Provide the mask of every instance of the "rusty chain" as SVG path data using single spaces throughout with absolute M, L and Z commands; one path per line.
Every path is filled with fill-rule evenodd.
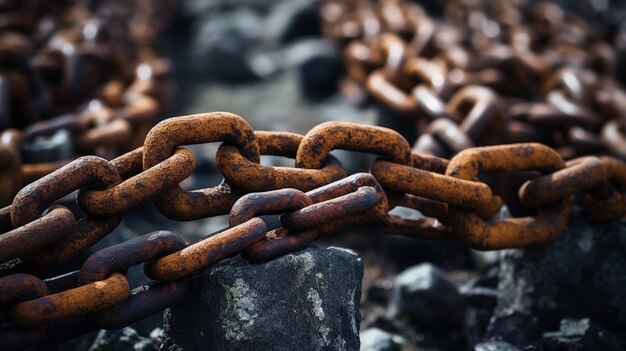
M 225 111 L 165 119 L 147 132 L 143 144 L 109 161 L 98 156 L 82 156 L 55 170 L 53 166 L 37 174 L 41 177 L 19 190 L 9 205 L 0 210 L 0 301 L 7 324 L 0 331 L 0 346 L 10 350 L 65 340 L 98 329 L 116 329 L 160 311 L 183 297 L 190 286 L 190 274 L 238 252 L 258 263 L 310 245 L 317 238 L 334 233 L 347 226 L 364 224 L 383 232 L 418 238 L 461 241 L 474 248 L 488 250 L 544 244 L 561 234 L 570 215 L 572 202 L 579 204 L 590 218 L 604 221 L 622 219 L 626 213 L 626 164 L 621 153 L 602 137 L 606 128 L 618 138 L 623 137 L 620 124 L 620 88 L 595 72 L 595 79 L 563 73 L 545 90 L 539 89 L 560 64 L 551 54 L 537 63 L 529 50 L 508 53 L 483 43 L 480 34 L 472 45 L 485 53 L 480 62 L 451 67 L 471 55 L 456 38 L 454 29 L 436 22 L 416 6 L 398 1 L 380 1 L 381 10 L 361 2 L 326 2 L 321 5 L 327 35 L 346 45 L 345 54 L 349 76 L 374 96 L 412 120 L 418 120 L 421 136 L 414 147 L 395 130 L 344 122 L 324 122 L 304 134 L 254 131 L 243 118 Z M 44 280 L 32 273 L 37 267 L 62 265 L 114 230 L 126 212 L 150 198 L 163 215 L 176 220 L 191 220 L 229 213 L 229 227 L 189 244 L 172 232 L 156 231 L 98 251 L 85 260 L 79 270 Z M 177 185 L 192 174 L 197 162 L 185 145 L 222 141 L 216 156 L 218 169 L 225 179 L 217 187 L 186 192 Z M 335 148 L 379 155 L 368 173 L 349 174 L 330 153 Z M 542 102 L 521 102 L 502 96 L 520 94 L 499 86 L 509 65 L 523 67 L 509 89 L 533 87 L 529 91 L 541 91 Z M 16 168 L 14 158 L 23 137 L 12 131 L 1 138 L 8 152 L 0 154 L 0 163 Z M 515 8 L 504 6 L 501 16 L 488 21 L 507 25 L 522 38 L 531 37 L 510 14 Z M 144 274 L 153 281 L 143 286 L 132 288 L 124 274 L 129 267 L 144 263 Z M 557 36 L 561 23 L 536 9 L 542 37 Z M 464 29 L 471 10 L 457 10 L 465 2 L 450 2 L 449 20 Z M 294 167 L 261 166 L 260 155 L 275 155 L 295 158 Z M 59 117 L 50 125 L 29 126 L 33 135 L 76 125 Z M 54 201 L 75 192 L 83 219 Z M 414 208 L 424 216 L 410 219 L 389 213 L 395 206 Z M 270 229 L 259 216 L 280 213 L 280 226 Z M 582 129 L 583 145 L 587 137 L 602 148 L 585 148 L 575 143 Z M 493 219 L 505 203 L 515 218 Z M 609 62 L 600 60 L 599 68 L 590 62 L 583 62 L 609 76 Z M 573 81 L 590 86 L 580 90 L 572 87 Z M 519 131 L 517 140 L 501 131 Z M 107 140 L 113 133 L 92 140 Z
M 139 146 L 150 128 L 168 107 L 172 96 L 171 85 L 168 81 L 169 63 L 154 52 L 154 36 L 167 21 L 167 2 L 159 2 L 158 6 L 149 2 L 133 2 L 121 6 L 102 9 L 86 2 L 45 2 L 25 0 L 4 2 L 0 9 L 0 126 L 0 197 L 0 206 L 7 206 L 20 188 L 82 155 L 94 154 L 109 159 Z
M 0 257 L 4 263 L 0 279 L 0 303 L 11 326 L 0 333 L 1 344 L 16 348 L 57 341 L 97 329 L 119 328 L 158 311 L 180 298 L 189 287 L 189 275 L 229 256 L 240 252 L 253 261 L 263 261 L 306 247 L 317 238 L 355 224 L 367 224 L 385 232 L 417 238 L 463 241 L 472 247 L 487 250 L 545 244 L 560 234 L 568 219 L 574 195 L 592 218 L 607 220 L 621 219 L 626 212 L 626 163 L 614 157 L 586 157 L 566 161 L 553 149 L 538 143 L 527 143 L 468 148 L 449 160 L 413 152 L 401 134 L 387 128 L 340 122 L 326 122 L 315 127 L 305 135 L 254 131 L 243 118 L 230 113 L 217 112 L 166 119 L 150 130 L 143 146 L 110 161 L 94 156 L 83 156 L 21 189 L 10 206 L 0 209 L 0 221 L 5 233 L 0 236 Z M 118 225 L 125 212 L 147 199 L 152 199 L 161 213 L 173 219 L 188 220 L 230 213 L 230 227 L 189 245 L 172 232 L 153 232 L 93 253 L 77 271 L 45 281 L 27 272 L 37 267 L 63 264 L 101 239 Z M 218 166 L 226 178 L 218 187 L 184 192 L 176 185 L 189 176 L 195 168 L 195 157 L 183 145 L 223 141 L 218 151 Z M 486 174 L 508 175 L 521 172 L 529 173 L 516 189 L 515 203 L 530 214 L 502 220 L 490 220 L 503 204 L 512 204 L 511 198 L 480 178 Z M 381 155 L 371 166 L 371 172 L 349 175 L 330 153 L 334 148 Z M 142 263 L 150 284 L 132 290 L 123 273 L 130 267 Z M 78 190 L 77 203 L 87 216 L 77 221 L 69 209 L 53 204 L 55 200 Z M 261 166 L 259 154 L 295 156 L 295 167 Z M 408 219 L 388 213 L 396 206 L 412 207 L 426 216 Z M 279 228 L 268 228 L 259 215 L 281 214 Z
M 554 148 L 566 159 L 585 155 L 604 154 L 626 159 L 626 92 L 615 78 L 618 67 L 618 53 L 615 47 L 603 40 L 603 33 L 580 18 L 549 2 L 517 1 L 447 1 L 444 6 L 444 21 L 433 18 L 417 3 L 403 0 L 354 0 L 348 1 L 320 0 L 324 35 L 342 46 L 348 77 L 344 85 L 348 91 L 361 90 L 389 108 L 406 121 L 417 121 L 417 138 L 413 151 L 449 158 L 467 147 L 520 142 L 540 142 Z

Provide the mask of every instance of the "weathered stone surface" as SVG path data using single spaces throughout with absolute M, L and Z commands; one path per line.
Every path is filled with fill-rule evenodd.
M 537 320 L 535 316 L 526 311 L 515 310 L 511 309 L 498 310 L 492 318 L 486 332 L 486 339 L 501 339 L 516 345 L 520 345 L 528 343 L 538 339 L 542 336 L 537 324 Z
M 390 318 L 408 319 L 420 329 L 438 329 L 459 326 L 463 323 L 466 308 L 463 296 L 459 292 L 456 286 L 444 272 L 432 264 L 426 263 L 410 268 L 404 271 L 395 278 L 392 299 L 389 311 Z
M 73 137 L 69 130 L 65 129 L 61 129 L 52 135 L 35 137 L 33 140 L 26 142 L 22 145 L 22 153 L 23 161 L 28 163 L 49 162 L 63 160 L 71 158 L 74 153 L 73 146 Z
M 623 350 L 624 346 L 620 341 L 618 337 L 612 333 L 588 318 L 582 319 L 562 319 L 559 332 L 545 333 L 541 345 L 547 348 L 557 345 L 559 349 L 576 350 L 592 350 L 615 351 Z
M 601 324 L 616 331 L 626 330 L 626 300 L 624 293 L 626 282 L 626 223 L 622 222 L 601 223 L 593 222 L 584 216 L 574 213 L 566 229 L 557 240 L 550 244 L 522 250 L 509 250 L 504 252 L 501 265 L 499 289 L 501 293 L 498 304 L 499 309 L 510 308 L 529 312 L 538 317 L 540 330 L 554 330 L 558 328 L 560 320 L 565 317 L 578 316 L 588 317 Z
M 111 331 L 105 330 L 100 331 L 100 332 L 92 345 L 89 349 L 89 351 L 152 351 L 158 350 L 159 346 L 157 339 L 146 338 L 139 335 L 132 327 L 124 327 L 126 328 Z
M 520 351 L 520 349 L 504 341 L 486 341 L 480 343 L 475 346 L 474 350 L 477 351 Z
M 360 351 L 400 351 L 404 342 L 403 338 L 378 328 L 371 328 L 361 332 L 360 337 L 361 344 Z
M 199 274 L 194 277 L 194 287 L 187 298 L 167 310 L 165 314 L 164 350 L 293 350 L 314 349 L 359 350 L 359 307 L 363 266 L 361 258 L 352 251 L 338 248 L 310 248 L 261 264 L 252 264 L 240 256 L 225 260 Z

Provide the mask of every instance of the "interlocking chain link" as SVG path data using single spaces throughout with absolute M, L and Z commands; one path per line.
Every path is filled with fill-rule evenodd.
M 565 162 L 555 150 L 542 144 L 528 143 L 468 148 L 449 160 L 411 152 L 407 141 L 391 129 L 344 122 L 327 122 L 314 127 L 305 135 L 254 131 L 243 118 L 231 113 L 217 112 L 166 119 L 151 130 L 143 146 L 110 161 L 94 156 L 83 156 L 20 190 L 11 205 L 0 210 L 0 223 L 6 232 L 0 236 L 0 256 L 5 263 L 0 280 L 0 303 L 6 306 L 5 318 L 14 326 L 0 333 L 0 341 L 10 349 L 57 341 L 100 328 L 117 328 L 154 313 L 181 297 L 189 287 L 189 275 L 240 251 L 253 261 L 263 261 L 306 247 L 318 237 L 334 233 L 348 225 L 366 224 L 381 231 L 419 238 L 462 241 L 477 249 L 499 249 L 542 244 L 554 239 L 563 230 L 570 213 L 572 195 L 577 195 L 589 216 L 603 221 L 621 218 L 625 215 L 626 163 L 616 158 L 590 156 Z M 184 220 L 230 213 L 230 227 L 188 245 L 174 233 L 161 231 L 144 235 L 93 253 L 78 271 L 44 281 L 28 273 L 34 266 L 58 265 L 76 256 L 113 230 L 127 211 L 150 197 L 165 216 Z M 219 152 L 242 157 L 218 157 L 218 169 L 236 170 L 245 158 L 243 172 L 231 171 L 220 187 L 186 193 L 176 186 L 195 169 L 195 157 L 182 144 L 224 141 Z M 510 204 L 509 197 L 497 193 L 481 176 L 496 172 L 500 176 L 529 171 L 534 172 L 517 186 L 517 201 L 530 215 L 496 221 L 490 220 L 503 204 Z M 347 173 L 330 153 L 333 148 L 372 153 L 382 156 L 372 164 L 371 174 L 360 173 L 342 177 Z M 132 290 L 123 274 L 128 267 L 143 263 L 151 284 Z M 260 153 L 295 156 L 295 167 L 274 168 L 260 165 Z M 88 215 L 77 222 L 69 209 L 51 203 L 77 189 L 77 204 Z M 388 213 L 396 206 L 413 207 L 429 217 L 405 218 Z M 280 227 L 270 230 L 259 215 L 280 214 Z M 621 201 L 621 205 L 599 213 L 598 206 L 610 206 Z M 248 189 L 269 190 L 255 193 Z
M 471 146 L 534 141 L 553 147 L 566 159 L 586 155 L 607 154 L 626 159 L 626 92 L 615 78 L 618 65 L 618 54 L 615 48 L 602 39 L 604 33 L 574 15 L 565 12 L 556 4 L 545 2 L 469 1 L 459 0 L 444 3 L 444 21 L 429 16 L 418 3 L 401 0 L 353 0 L 349 1 L 321 0 L 321 14 L 325 36 L 337 42 L 342 48 L 348 76 L 345 86 L 363 90 L 407 121 L 417 121 L 418 137 L 412 150 L 448 158 Z
M 323 122 L 304 135 L 253 130 L 243 118 L 228 112 L 215 112 L 167 119 L 131 138 L 144 144 L 128 146 L 127 152 L 109 161 L 97 156 L 82 156 L 63 165 L 37 168 L 25 188 L 22 180 L 0 174 L 2 189 L 15 189 L 8 205 L 0 211 L 0 305 L 9 324 L 0 329 L 0 346 L 10 350 L 65 340 L 98 329 L 118 329 L 159 311 L 182 298 L 191 285 L 190 275 L 238 252 L 258 263 L 309 246 L 314 240 L 353 225 L 365 225 L 378 231 L 418 238 L 461 241 L 474 248 L 488 250 L 544 244 L 556 238 L 564 229 L 574 202 L 592 219 L 605 221 L 625 218 L 626 210 L 626 168 L 623 143 L 623 91 L 609 78 L 615 69 L 611 47 L 603 46 L 591 30 L 563 34 L 570 24 L 557 6 L 543 4 L 534 6 L 530 20 L 535 32 L 522 25 L 521 9 L 501 2 L 477 18 L 474 2 L 450 1 L 446 10 L 450 26 L 438 22 L 413 3 L 388 0 L 377 3 L 324 1 L 321 6 L 325 34 L 343 44 L 349 77 L 376 98 L 417 124 L 421 135 L 413 148 L 404 137 L 392 129 L 344 122 Z M 128 211 L 149 198 L 165 217 L 186 221 L 229 213 L 229 227 L 189 244 L 172 232 L 157 231 L 105 248 L 87 257 L 78 271 L 43 280 L 34 273 L 39 266 L 58 266 L 72 259 L 115 229 Z M 118 105 L 120 87 L 112 83 L 101 94 L 105 104 L 118 106 L 118 116 L 98 131 L 85 129 L 80 120 L 60 117 L 46 124 L 30 125 L 23 134 L 8 130 L 0 140 L 0 167 L 10 173 L 23 174 L 27 168 L 19 162 L 20 140 L 60 129 L 81 130 L 78 145 L 84 150 L 117 142 L 128 124 L 152 114 L 150 99 L 137 98 L 136 105 Z M 221 142 L 215 160 L 224 180 L 216 187 L 185 192 L 178 185 L 196 169 L 196 158 L 184 145 Z M 331 153 L 335 148 L 378 155 L 368 173 L 349 174 Z M 143 286 L 132 287 L 125 275 L 127 268 L 144 263 L 144 274 L 153 281 Z M 294 167 L 261 166 L 260 155 L 276 155 L 294 158 Z M 76 191 L 83 219 L 54 201 Z M 592 43 L 590 53 L 564 54 L 558 50 L 573 44 Z M 562 39 L 539 55 L 530 43 L 554 37 Z M 416 209 L 424 216 L 409 219 L 389 212 L 398 206 Z M 260 215 L 280 214 L 280 226 L 270 229 Z M 515 217 L 494 220 L 504 203 Z M 494 24 L 507 31 L 507 37 L 493 36 Z M 513 98 L 532 92 L 533 102 Z M 92 114 L 111 114 L 94 104 Z M 462 29 L 466 29 L 472 46 L 465 45 Z M 156 88 L 144 81 L 140 90 Z

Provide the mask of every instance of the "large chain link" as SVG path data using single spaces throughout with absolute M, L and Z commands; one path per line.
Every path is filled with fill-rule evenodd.
M 0 345 L 10 350 L 69 339 L 96 329 L 117 329 L 161 310 L 183 297 L 190 286 L 189 275 L 238 252 L 258 263 L 307 246 L 316 239 L 351 225 L 365 224 L 380 231 L 415 238 L 461 241 L 474 248 L 486 250 L 545 244 L 563 232 L 574 200 L 596 221 L 622 219 L 626 213 L 626 165 L 622 151 L 604 136 L 606 130 L 622 138 L 618 112 L 624 112 L 617 83 L 606 83 L 612 67 L 606 55 L 572 56 L 593 69 L 596 77 L 556 69 L 568 55 L 536 57 L 522 39 L 529 37 L 513 14 L 519 8 L 498 4 L 493 19 L 481 19 L 482 36 L 472 34 L 473 53 L 462 46 L 458 29 L 435 22 L 416 5 L 393 0 L 377 3 L 328 1 L 321 5 L 327 35 L 344 44 L 349 76 L 374 96 L 412 120 L 417 120 L 421 135 L 414 149 L 402 135 L 390 129 L 345 122 L 325 122 L 302 134 L 254 131 L 244 119 L 231 113 L 217 112 L 166 119 L 147 132 L 143 144 L 109 161 L 97 156 L 82 156 L 20 189 L 10 204 L 0 210 L 0 298 L 8 324 L 0 332 Z M 149 198 L 163 215 L 179 221 L 229 214 L 229 227 L 188 244 L 173 232 L 161 231 L 146 234 L 93 253 L 77 271 L 43 280 L 32 273 L 37 267 L 62 265 L 97 242 L 118 226 L 125 213 Z M 184 145 L 221 142 L 215 161 L 224 179 L 217 187 L 184 192 L 178 185 L 196 169 L 195 156 Z M 376 154 L 370 173 L 349 174 L 331 154 L 334 148 Z M 534 11 L 540 30 L 535 41 L 559 35 L 565 19 L 554 20 L 554 7 Z M 142 263 L 151 283 L 132 289 L 124 273 L 128 268 Z M 454 0 L 447 12 L 458 28 L 467 28 L 470 11 Z M 86 216 L 78 221 L 72 211 L 53 202 L 77 190 L 77 203 Z M 504 49 L 497 47 L 491 22 L 511 30 L 515 40 Z M 294 167 L 261 166 L 260 155 L 276 155 L 295 158 Z M 11 166 L 20 134 L 7 131 L 6 146 L 14 150 L 0 155 L 0 164 Z M 545 101 L 528 103 L 499 96 L 527 91 L 539 94 Z M 412 219 L 389 213 L 397 206 L 413 208 L 425 216 Z M 270 229 L 259 216 L 280 213 L 280 226 Z M 516 218 L 493 220 L 505 203 Z M 546 89 L 540 89 L 557 70 L 560 74 Z M 55 128 L 71 128 L 72 123 L 59 119 Z M 593 35 L 576 31 L 572 40 Z M 485 50 L 476 62 L 467 59 Z M 607 155 L 572 158 L 590 153 Z
M 477 249 L 501 249 L 548 243 L 561 233 L 569 217 L 572 195 L 579 195 L 590 217 L 602 220 L 622 218 L 626 212 L 623 204 L 626 186 L 626 163 L 613 157 L 585 157 L 567 162 L 553 149 L 541 144 L 528 143 L 468 148 L 449 160 L 412 152 L 407 141 L 396 132 L 387 128 L 340 122 L 322 123 L 304 135 L 254 131 L 242 117 L 229 113 L 217 112 L 165 119 L 148 133 L 144 146 L 110 161 L 94 156 L 83 156 L 20 190 L 11 205 L 0 210 L 0 222 L 7 233 L 0 235 L 0 256 L 6 263 L 0 281 L 0 304 L 7 306 L 5 316 L 13 327 L 0 333 L 3 346 L 20 347 L 72 337 L 98 328 L 118 328 L 164 308 L 187 290 L 189 275 L 239 251 L 254 261 L 264 261 L 307 246 L 315 239 L 354 224 L 367 224 L 383 231 L 417 238 L 460 240 Z M 27 273 L 34 267 L 62 264 L 88 248 L 118 225 L 123 214 L 150 197 L 165 216 L 182 221 L 230 213 L 230 227 L 189 245 L 172 232 L 153 232 L 104 249 L 90 256 L 79 271 L 44 281 Z M 218 168 L 230 176 L 215 188 L 183 192 L 177 185 L 195 170 L 195 157 L 181 145 L 220 141 Z M 531 215 L 491 222 L 490 219 L 508 199 L 480 180 L 482 175 L 496 172 L 505 175 L 524 171 L 534 172 L 516 189 L 517 203 Z M 372 165 L 370 174 L 360 173 L 345 177 L 346 171 L 329 153 L 336 148 L 381 155 Z M 123 273 L 127 268 L 142 263 L 152 283 L 132 290 Z M 260 165 L 260 153 L 295 156 L 295 167 L 273 167 Z M 69 209 L 51 203 L 77 190 L 78 206 L 88 215 L 77 222 Z M 405 218 L 388 213 L 396 206 L 412 207 L 431 217 Z M 259 215 L 282 214 L 279 227 L 270 231 Z M 597 211 L 598 204 L 609 211 Z

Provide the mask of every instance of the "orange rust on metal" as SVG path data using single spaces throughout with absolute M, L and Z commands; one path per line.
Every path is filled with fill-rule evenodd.
M 106 277 L 115 272 L 121 272 L 135 265 L 165 256 L 173 253 L 186 247 L 185 243 L 177 234 L 166 231 L 158 231 L 143 235 L 103 249 L 91 255 L 81 267 L 78 277 L 78 284 L 82 285 L 105 279 Z
M 296 159 L 296 167 L 314 169 L 322 168 L 324 160 L 332 149 L 344 149 L 377 154 L 383 156 L 391 161 L 403 164 L 411 164 L 411 149 L 408 143 L 399 133 L 387 128 L 344 122 L 327 122 L 318 125 L 310 130 L 305 136 L 300 145 Z
M 131 138 L 131 127 L 130 123 L 122 119 L 115 119 L 107 123 L 88 130 L 76 139 L 75 143 L 78 149 L 83 152 L 89 152 L 94 150 L 98 147 L 108 147 L 123 146 L 129 142 Z
M 154 98 L 143 94 L 139 94 L 131 101 L 129 105 L 120 109 L 118 113 L 120 119 L 123 119 L 129 122 L 133 125 L 149 124 L 153 122 L 159 110 L 159 104 Z
M 77 316 L 107 309 L 128 298 L 130 289 L 128 281 L 124 275 L 116 273 L 107 279 L 51 295 L 47 295 L 34 300 L 22 302 L 10 307 L 6 310 L 5 317 L 13 324 L 20 327 L 29 327 L 53 321 Z
M 352 193 L 362 188 L 372 189 L 376 198 L 374 206 L 368 210 L 368 205 L 359 212 L 333 220 L 320 223 L 311 222 L 307 225 L 318 225 L 313 228 L 301 231 L 288 229 L 283 226 L 267 233 L 266 239 L 255 243 L 244 251 L 245 255 L 254 261 L 265 261 L 306 247 L 320 235 L 336 232 L 349 225 L 383 220 L 387 215 L 389 207 L 386 197 L 380 185 L 371 174 L 358 173 L 308 192 L 307 195 L 316 203 L 334 205 L 332 200 L 343 195 Z M 317 212 L 316 206 L 310 208 Z M 293 226 L 298 227 L 297 222 Z
M 363 212 L 376 206 L 380 200 L 376 193 L 376 189 L 366 186 L 364 186 L 351 193 L 321 202 L 293 211 L 281 216 L 280 220 L 283 227 L 294 231 L 307 229 L 319 226 L 325 223 Z
M 24 138 L 22 134 L 19 130 L 10 128 L 3 131 L 0 135 L 0 167 L 5 168 L 17 163 L 18 165 L 21 164 L 20 150 L 21 144 Z
M 20 168 L 22 164 L 21 149 L 21 144 L 24 138 L 21 132 L 15 129 L 7 129 L 0 134 L 0 205 L 3 206 L 11 203 L 13 197 L 23 185 L 23 178 L 20 172 Z
M 626 163 L 616 158 L 607 156 L 598 157 L 605 168 L 608 178 L 606 183 L 596 189 L 592 189 L 586 197 L 583 203 L 585 209 L 594 220 L 607 221 L 623 219 L 626 214 Z M 600 196 L 603 190 L 607 191 L 608 195 Z
M 0 277 L 0 306 L 16 303 L 22 301 L 39 298 L 40 297 L 49 294 L 48 286 L 39 278 L 33 275 L 20 273 L 8 275 L 9 276 Z
M 181 278 L 197 270 L 202 269 L 211 264 L 242 250 L 247 247 L 264 238 L 267 231 L 267 228 L 264 221 L 258 218 L 253 218 L 246 222 L 212 235 L 175 253 L 169 255 L 145 265 L 144 270 L 148 277 L 161 281 L 173 281 Z
M 413 167 L 437 173 L 444 174 L 446 170 L 449 163 L 449 160 L 435 156 L 425 154 L 421 154 L 413 152 L 411 155 Z
M 149 133 L 144 143 L 144 154 L 143 165 L 146 170 L 171 156 L 177 146 L 221 141 L 237 146 L 245 157 L 252 162 L 259 163 L 260 159 L 259 148 L 252 129 L 244 119 L 234 114 L 223 112 L 207 113 L 166 119 L 155 126 Z M 191 220 L 226 213 L 239 196 L 238 191 L 225 182 L 214 188 L 197 190 L 192 192 L 185 192 L 178 186 L 173 187 L 154 197 L 155 204 L 161 213 L 173 219 L 180 220 Z
M 624 132 L 625 127 L 621 127 L 617 121 L 610 121 L 606 123 L 601 132 L 601 137 L 603 141 L 613 153 L 623 159 L 626 159 L 626 132 Z
M 290 252 L 293 252 L 308 247 L 318 236 L 318 230 L 314 229 L 306 230 L 295 235 L 291 235 L 287 236 L 287 230 L 284 228 L 279 228 L 268 233 L 268 235 L 276 235 L 277 233 L 284 232 L 282 235 L 278 234 L 277 238 L 273 239 L 260 241 L 247 248 L 244 252 L 244 255 L 253 262 L 264 262 L 275 258 Z
M 410 94 L 403 91 L 388 80 L 382 69 L 372 72 L 368 77 L 366 83 L 366 87 L 369 93 L 377 99 L 381 101 L 395 110 L 408 117 L 415 118 L 413 117 L 418 111 L 418 105 L 414 98 Z
M 533 217 L 514 218 L 492 223 L 487 223 L 474 212 L 453 206 L 449 206 L 449 221 L 457 237 L 473 247 L 480 249 L 499 249 L 515 247 L 523 247 L 547 242 L 557 237 L 563 230 L 569 216 L 571 205 L 569 197 L 543 208 L 539 214 Z M 482 172 L 501 172 L 537 169 L 544 171 L 555 171 L 561 169 L 565 166 L 564 162 L 554 150 L 543 145 L 530 143 L 531 144 L 517 144 L 475 148 L 463 151 L 450 161 L 446 174 L 468 180 L 474 179 Z
M 186 278 L 181 280 L 173 282 L 152 282 L 131 291 L 131 295 L 128 299 L 123 301 L 112 308 L 95 314 L 92 318 L 97 321 L 98 329 L 116 330 L 132 324 L 165 309 L 175 302 L 184 298 L 191 285 L 190 279 Z
M 259 146 L 260 154 L 265 155 L 283 156 L 284 157 L 295 158 L 297 153 L 298 148 L 304 136 L 300 134 L 288 132 L 264 131 L 254 131 L 255 136 Z
M 571 206 L 570 200 L 568 199 L 547 207 L 539 214 L 533 217 L 513 218 L 493 223 L 488 223 L 471 211 L 458 208 L 450 208 L 449 222 L 454 232 L 454 236 L 475 249 L 482 250 L 494 250 L 525 247 L 547 243 L 557 238 L 564 228 L 569 217 Z
M 382 160 L 378 160 L 373 163 L 371 170 L 373 176 L 379 181 L 383 188 L 402 193 L 409 193 L 418 196 L 422 196 L 435 200 L 462 207 L 476 209 L 482 211 L 486 208 L 490 207 L 493 200 L 493 196 L 489 187 L 485 184 L 467 180 L 460 179 Z
M 606 156 L 600 156 L 599 158 L 602 163 L 606 169 L 609 180 L 614 184 L 619 191 L 624 192 L 626 191 L 626 162 L 625 162 L 614 157 Z
M 103 159 L 93 156 L 85 156 L 74 161 L 54 172 L 23 188 L 16 196 L 11 207 L 11 222 L 15 228 L 37 219 L 50 203 L 74 191 L 86 186 L 111 186 L 122 182 L 119 174 Z M 46 248 L 31 254 L 23 259 L 31 265 L 60 264 L 67 261 L 86 248 L 92 245 L 114 229 L 121 221 L 121 217 L 112 217 L 99 219 L 88 216 L 77 222 L 74 233 Z
M 122 217 L 117 216 L 106 218 L 95 218 L 90 216 L 76 222 L 74 233 L 59 241 L 45 248 L 32 253 L 25 257 L 24 260 L 28 265 L 39 267 L 54 265 L 60 265 L 67 262 L 74 257 L 82 252 L 87 248 L 92 246 L 105 236 L 110 233 L 120 224 Z
M 106 160 L 95 156 L 84 156 L 74 161 L 54 172 L 25 187 L 17 193 L 13 201 L 11 213 L 11 217 L 12 223 L 15 227 L 23 225 L 39 217 L 44 210 L 48 207 L 50 203 L 63 197 L 80 188 L 91 185 L 102 186 L 111 186 L 119 184 L 121 181 L 119 174 L 110 166 Z
M 22 184 L 23 185 L 29 184 L 58 169 L 73 161 L 73 159 L 68 160 L 48 162 L 44 162 L 31 164 L 22 164 L 20 171 Z
M 519 191 L 519 197 L 526 206 L 533 208 L 537 208 L 544 205 L 561 200 L 579 192 L 588 190 L 599 185 L 607 179 L 607 172 L 601 161 L 595 157 L 584 157 L 584 158 L 573 160 L 567 162 L 567 167 L 550 174 L 528 181 L 522 185 Z
M 546 97 L 547 102 L 557 109 L 561 114 L 549 120 L 545 121 L 545 123 L 558 123 L 562 125 L 575 125 L 590 129 L 596 129 L 601 125 L 602 121 L 600 117 L 590 110 L 581 105 L 576 104 L 561 91 L 559 90 L 552 90 Z
M 430 60 L 419 57 L 412 57 L 407 59 L 404 65 L 404 72 L 406 79 L 416 82 L 415 86 L 424 86 L 432 90 L 438 95 L 448 95 L 447 69 L 444 62 L 437 60 Z
M 447 112 L 446 107 L 442 99 L 431 89 L 423 85 L 418 85 L 412 90 L 411 94 L 412 98 L 416 101 L 418 110 L 432 119 L 439 117 L 447 117 L 456 121 L 458 117 Z
M 0 262 L 4 262 L 15 258 L 22 257 L 34 251 L 45 247 L 52 244 L 60 239 L 73 233 L 75 228 L 75 220 L 71 211 L 65 207 L 59 206 L 54 206 L 45 215 L 31 222 L 0 235 Z
M 402 39 L 395 34 L 391 33 L 383 33 L 375 39 L 372 44 L 371 57 L 371 61 L 380 62 L 384 64 L 383 71 L 386 77 L 393 80 L 397 78 L 404 60 L 406 45 Z
M 217 166 L 221 174 L 232 184 L 247 191 L 265 191 L 283 188 L 293 188 L 306 191 L 345 177 L 346 172 L 338 161 L 332 155 L 328 155 L 322 170 L 302 169 L 290 167 L 279 167 L 265 166 L 250 161 L 243 156 L 236 147 L 228 144 L 223 144 L 219 147 L 216 157 Z M 303 136 L 292 133 L 270 132 L 255 132 L 260 148 L 265 150 L 261 150 L 261 154 L 267 154 L 294 158 Z
M 464 115 L 463 122 L 461 122 L 460 128 L 471 140 L 478 140 L 489 128 L 502 122 L 504 115 L 502 110 L 498 103 L 495 92 L 488 88 L 480 86 L 472 86 L 470 85 L 463 88 L 453 96 L 448 104 L 451 113 L 455 113 L 460 115 Z
M 355 191 L 362 187 L 370 187 L 375 188 L 377 195 L 382 199 L 370 214 L 375 218 L 381 218 L 385 216 L 388 210 L 388 203 L 382 187 L 380 185 L 372 175 L 368 173 L 356 173 L 340 180 L 326 185 L 310 191 L 305 194 L 310 197 L 314 203 L 318 203 L 332 199 Z
M 178 184 L 191 175 L 196 166 L 195 158 L 191 152 L 184 148 L 177 148 L 174 155 L 152 167 L 105 190 L 82 189 L 77 196 L 77 201 L 82 210 L 93 216 L 109 216 L 122 214 L 145 200 L 153 197 Z
M 449 118 L 441 117 L 432 121 L 425 130 L 425 134 L 422 136 L 431 135 L 436 138 L 439 142 L 443 142 L 444 145 L 452 150 L 455 154 L 465 149 L 472 147 L 474 143 L 458 125 Z M 419 145 L 420 141 L 419 138 L 413 151 L 420 152 Z
M 368 66 L 373 66 L 371 54 L 371 50 L 364 42 L 357 40 L 355 40 L 346 46 L 343 52 L 343 57 L 346 64 L 347 75 L 357 82 L 362 84 L 367 78 L 369 73 Z
M 235 203 L 231 209 L 229 219 L 229 223 L 231 227 L 241 224 L 259 215 L 276 214 L 300 209 L 313 204 L 312 200 L 304 192 L 294 189 L 286 188 L 260 193 L 251 193 L 243 196 Z
M 108 162 L 120 175 L 123 179 L 127 179 L 132 176 L 141 173 L 143 170 L 143 147 L 139 147 L 122 155 Z
M 552 149 L 544 145 L 535 143 L 523 143 L 519 144 L 502 145 L 483 147 L 477 147 L 463 151 L 451 159 L 445 174 L 451 176 L 467 180 L 474 180 L 480 173 L 487 172 L 508 172 L 535 169 L 545 171 L 553 171 L 561 169 L 565 167 L 565 163 L 558 153 Z

